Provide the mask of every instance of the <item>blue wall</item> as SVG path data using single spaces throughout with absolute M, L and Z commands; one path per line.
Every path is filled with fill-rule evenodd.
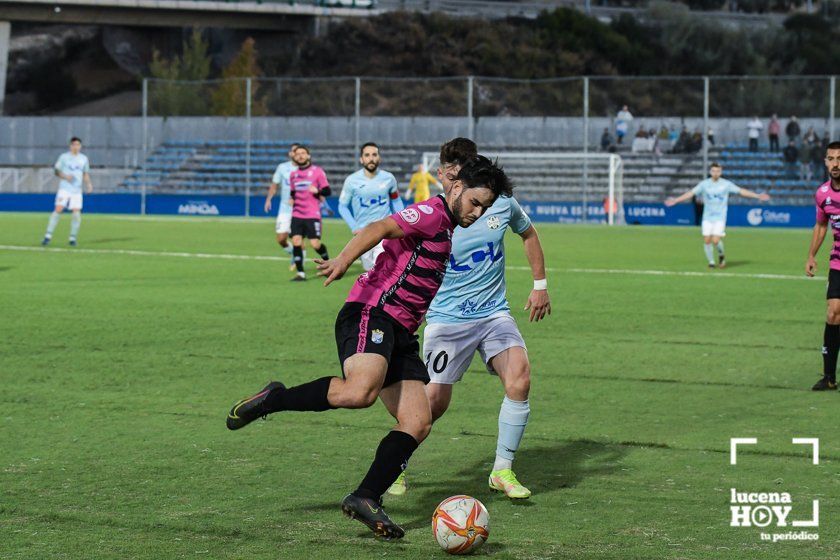
M 241 196 L 217 195 L 166 195 L 157 194 L 146 196 L 146 214 L 170 215 L 245 216 L 245 198 Z M 815 218 L 815 211 L 813 206 L 749 206 L 733 205 L 729 207 L 728 226 L 766 227 L 813 227 Z M 662 204 L 627 203 L 625 207 L 626 222 L 630 224 L 651 225 L 695 225 L 694 208 L 689 203 L 667 208 Z M 578 223 L 582 221 L 583 204 L 573 202 L 550 202 L 519 200 L 520 204 L 535 222 Z M 141 210 L 141 198 L 139 194 L 91 194 L 84 197 L 84 211 L 91 213 L 139 214 Z M 53 207 L 54 194 L 34 194 L 0 193 L 0 211 L 33 211 L 47 212 Z M 588 222 L 606 222 L 604 207 L 596 203 L 587 207 Z M 257 217 L 268 216 L 263 212 L 264 196 L 251 196 L 250 215 Z M 337 215 L 337 197 L 330 197 L 328 201 L 329 215 Z M 270 214 L 275 216 L 276 202 L 275 207 Z

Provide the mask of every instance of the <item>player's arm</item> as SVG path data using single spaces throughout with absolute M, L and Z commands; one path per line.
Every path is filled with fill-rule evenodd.
M 400 197 L 397 183 L 394 178 L 389 193 L 390 202 L 392 213 L 396 213 L 402 211 L 405 207 Z
M 55 176 L 59 177 L 59 178 L 72 183 L 74 179 L 71 175 L 63 173 L 61 170 L 61 163 L 63 159 L 59 158 L 56 163 L 54 167 L 54 172 Z
M 664 203 L 667 207 L 673 206 L 691 199 L 694 194 L 695 194 L 693 189 L 682 194 L 675 198 L 671 197 L 667 198 Z
M 272 206 L 272 198 L 276 195 L 278 188 L 278 184 L 273 181 L 269 184 L 268 191 L 266 197 L 264 208 L 265 213 L 270 213 Z
M 739 196 L 746 198 L 756 199 L 762 201 L 767 201 L 771 198 L 769 194 L 765 193 L 760 194 L 743 188 L 739 188 L 738 191 Z
M 531 268 L 534 283 L 534 287 L 529 296 L 525 309 L 530 311 L 529 321 L 540 321 L 547 315 L 551 314 L 550 298 L 547 289 L 544 254 L 536 229 L 532 225 L 518 235 L 522 237 L 526 257 Z
M 92 181 L 91 180 L 90 175 L 88 172 L 84 172 L 83 176 L 83 180 L 86 186 L 86 191 L 88 194 L 92 193 L 93 189 Z
M 806 275 L 810 277 L 814 276 L 817 270 L 817 266 L 815 258 L 823 242 L 828 230 L 828 217 L 818 205 L 817 210 L 817 218 L 813 230 L 811 242 L 809 248 L 808 258 L 806 262 L 805 271 Z
M 335 280 L 342 278 L 349 266 L 363 254 L 370 250 L 384 239 L 397 239 L 405 236 L 404 232 L 393 218 L 388 217 L 371 224 L 359 231 L 336 257 L 326 261 L 319 259 L 314 259 L 320 276 L 327 277 L 323 286 L 327 286 Z
M 353 193 L 352 186 L 345 180 L 339 199 L 338 210 L 340 215 L 347 224 L 351 231 L 355 234 L 358 228 L 358 225 L 353 215 L 350 205 Z

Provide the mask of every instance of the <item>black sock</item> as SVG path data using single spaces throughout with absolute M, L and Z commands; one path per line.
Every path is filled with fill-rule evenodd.
M 353 494 L 359 497 L 379 500 L 385 492 L 405 468 L 410 457 L 419 444 L 414 437 L 404 432 L 392 430 L 383 438 L 378 447 L 374 459 L 367 474 L 357 489 Z
M 328 260 L 329 258 L 326 246 L 322 243 L 318 249 L 315 249 L 324 260 Z
M 836 369 L 838 358 L 838 351 L 840 351 L 840 325 L 831 325 L 826 323 L 824 334 L 824 345 L 822 349 L 824 364 L 824 376 L 834 381 L 836 380 Z
M 304 384 L 278 391 L 272 391 L 267 397 L 264 405 L 268 412 L 289 411 L 326 411 L 334 408 L 328 401 L 328 394 L 330 383 L 333 377 L 324 377 Z
M 302 247 L 294 246 L 293 249 L 293 260 L 298 272 L 304 272 L 303 263 L 303 251 Z

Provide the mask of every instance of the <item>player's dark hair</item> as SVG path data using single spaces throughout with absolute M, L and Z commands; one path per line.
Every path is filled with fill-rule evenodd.
M 379 145 L 374 142 L 367 142 L 361 146 L 359 154 L 360 154 L 360 158 L 363 155 L 365 148 L 369 147 L 373 147 L 377 149 L 377 151 L 381 151 Z
M 295 150 L 299 149 L 303 149 L 304 150 L 309 154 L 311 154 L 310 148 L 307 145 L 303 144 L 298 144 L 295 148 Z
M 441 146 L 439 159 L 442 165 L 449 164 L 462 165 L 467 161 L 478 156 L 477 147 L 474 141 L 467 138 L 459 137 L 445 143 Z
M 300 147 L 301 144 L 294 142 L 296 143 L 291 143 L 289 149 L 291 151 L 293 151 L 299 147 Z
M 713 168 L 721 168 L 722 170 L 722 166 L 721 164 L 717 162 L 714 162 L 710 164 L 710 169 Z
M 69 143 L 72 144 L 73 142 L 77 142 L 82 143 L 82 140 L 78 137 L 75 136 L 70 139 Z
M 840 149 L 840 141 L 833 141 L 828 144 L 826 150 L 836 150 Z
M 462 182 L 466 188 L 476 188 L 481 187 L 488 188 L 492 191 L 496 198 L 500 196 L 511 197 L 513 194 L 514 185 L 504 171 L 497 161 L 492 161 L 484 156 L 478 155 L 469 159 L 461 164 L 461 168 L 456 179 Z

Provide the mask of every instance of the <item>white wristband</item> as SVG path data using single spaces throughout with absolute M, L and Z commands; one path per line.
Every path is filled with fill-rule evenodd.
M 533 289 L 536 290 L 547 290 L 547 279 L 543 278 L 545 279 L 538 280 L 534 280 L 534 284 Z

